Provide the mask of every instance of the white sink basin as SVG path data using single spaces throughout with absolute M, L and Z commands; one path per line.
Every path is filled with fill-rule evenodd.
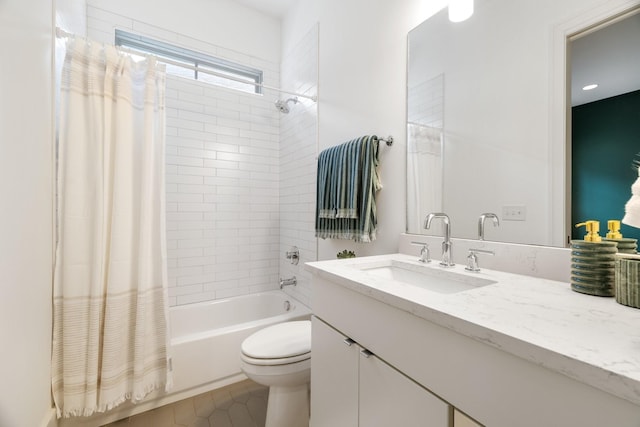
M 374 276 L 391 281 L 399 282 L 418 287 L 431 291 L 446 294 L 459 292 L 497 283 L 497 282 L 487 279 L 464 274 L 438 267 L 433 267 L 421 266 L 396 260 L 386 260 L 381 262 L 361 265 L 354 265 L 354 267 Z

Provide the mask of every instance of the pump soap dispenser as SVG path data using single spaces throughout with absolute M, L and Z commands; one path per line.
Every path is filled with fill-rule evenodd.
M 607 223 L 608 227 L 608 231 L 606 235 L 607 240 L 608 239 L 622 239 L 623 237 L 619 230 L 620 230 L 620 221 L 616 220 L 609 220 Z
M 610 220 L 607 222 L 608 226 L 608 231 L 606 235 L 606 241 L 615 241 L 617 244 L 618 252 L 621 253 L 637 254 L 637 239 L 629 238 L 624 238 L 620 232 L 620 220 Z
M 571 289 L 577 292 L 600 296 L 614 296 L 615 276 L 615 266 L 617 247 L 617 241 L 603 241 L 599 233 L 599 221 L 591 220 L 576 224 L 576 227 L 585 226 L 587 233 L 583 240 L 571 240 Z
M 590 242 L 601 242 L 602 240 L 601 236 L 599 235 L 599 231 L 600 225 L 599 221 L 589 220 L 582 223 L 576 224 L 576 227 L 585 226 L 587 233 L 584 238 L 585 241 Z

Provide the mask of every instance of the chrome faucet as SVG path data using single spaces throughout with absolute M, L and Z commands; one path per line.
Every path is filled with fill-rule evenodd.
M 452 260 L 452 244 L 450 240 L 451 233 L 450 230 L 450 221 L 448 216 L 444 213 L 429 213 L 426 218 L 424 222 L 424 228 L 429 229 L 434 218 L 442 218 L 445 227 L 444 232 L 444 240 L 442 244 L 442 259 L 440 263 L 441 266 L 448 267 L 455 265 Z
M 280 278 L 279 285 L 280 283 L 280 289 L 282 289 L 286 286 L 296 286 L 297 284 L 297 280 L 295 276 L 290 277 L 292 278 L 285 278 L 287 279 Z
M 493 213 L 484 213 L 480 215 L 478 223 L 478 236 L 479 240 L 484 240 L 484 225 L 485 221 L 487 218 L 491 218 L 493 222 L 494 227 L 499 226 L 499 219 L 497 215 Z

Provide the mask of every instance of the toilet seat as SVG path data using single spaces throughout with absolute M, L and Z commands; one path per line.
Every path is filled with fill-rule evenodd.
M 243 341 L 241 348 L 242 358 L 246 363 L 268 366 L 288 364 L 295 363 L 309 359 L 311 355 L 311 322 L 307 320 L 302 321 L 292 321 L 274 325 L 263 329 L 253 334 Z
M 243 353 L 241 356 L 242 361 L 254 365 L 267 366 L 284 365 L 296 363 L 304 361 L 310 359 L 312 353 L 308 353 L 302 354 L 297 356 L 273 359 L 267 359 L 253 358 L 248 356 Z

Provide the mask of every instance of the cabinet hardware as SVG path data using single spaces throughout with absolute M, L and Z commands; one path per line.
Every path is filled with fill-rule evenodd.
M 347 345 L 347 346 L 351 346 L 357 342 L 350 338 L 347 338 L 343 340 L 343 343 Z
M 362 349 L 360 352 L 361 355 L 366 358 L 369 358 L 375 354 L 366 349 Z

